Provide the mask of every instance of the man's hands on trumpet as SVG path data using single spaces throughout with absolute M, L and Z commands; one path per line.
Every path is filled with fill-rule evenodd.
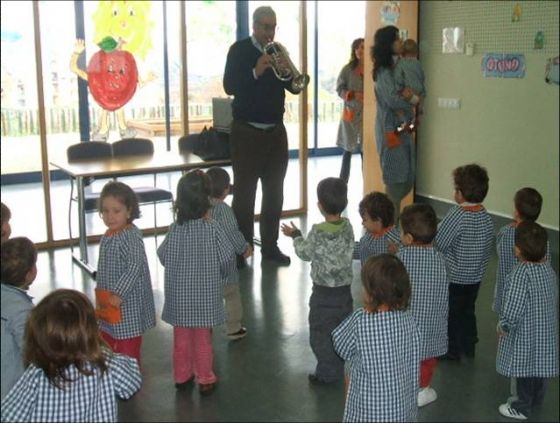
M 258 77 L 262 76 L 266 69 L 272 67 L 272 58 L 270 55 L 264 54 L 260 56 L 255 65 L 255 75 Z

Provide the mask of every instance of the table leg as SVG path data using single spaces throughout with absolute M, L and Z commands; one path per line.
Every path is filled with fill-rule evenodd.
M 79 238 L 79 258 L 73 255 L 73 259 L 83 268 L 94 277 L 96 272 L 89 264 L 87 246 L 87 236 L 85 222 L 85 203 L 84 184 L 83 177 L 77 176 L 78 210 Z

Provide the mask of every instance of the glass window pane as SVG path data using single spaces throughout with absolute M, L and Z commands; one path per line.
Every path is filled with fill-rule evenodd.
M 39 128 L 34 35 L 32 2 L 1 2 L 2 53 L 1 74 L 2 97 L 1 102 L 1 148 L 2 200 L 11 210 L 12 236 L 26 236 L 35 242 L 45 242 L 47 237 L 43 190 L 40 173 L 41 167 L 41 151 L 39 135 Z M 29 227 L 29 222 L 34 222 L 33 226 Z
M 189 133 L 199 133 L 205 126 L 212 127 L 212 97 L 227 97 L 223 87 L 223 75 L 228 51 L 230 46 L 235 42 L 236 34 L 236 13 L 234 1 L 187 1 L 186 5 L 187 51 L 188 85 L 189 128 Z
M 59 162 L 66 159 L 66 151 L 69 146 L 80 141 L 77 75 L 70 70 L 69 63 L 74 50 L 75 38 L 75 15 L 73 3 L 64 1 L 40 2 L 40 13 L 41 43 L 43 62 L 43 75 L 44 97 L 46 120 L 47 146 L 49 162 Z M 70 192 L 69 177 L 63 176 L 51 178 L 51 202 L 53 234 L 55 240 L 68 239 L 68 211 Z M 51 31 L 55 26 L 58 31 Z M 66 25 L 60 25 L 61 20 Z M 73 234 L 78 234 L 76 229 Z
M 365 1 L 325 1 L 317 2 L 319 26 L 318 31 L 318 76 L 319 80 L 318 107 L 317 113 L 318 123 L 318 148 L 335 147 L 338 125 L 341 117 L 343 102 L 338 96 L 336 90 L 336 82 L 341 69 L 350 61 L 352 41 L 357 38 L 363 38 L 365 34 Z M 332 22 L 338 22 L 336 31 L 332 30 Z M 365 58 L 369 57 L 369 53 L 365 51 Z

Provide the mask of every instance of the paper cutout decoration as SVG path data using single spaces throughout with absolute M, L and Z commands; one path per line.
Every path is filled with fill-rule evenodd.
M 560 56 L 553 57 L 548 59 L 545 70 L 545 82 L 551 84 L 553 83 L 559 85 L 559 80 L 560 60 Z
M 543 49 L 544 45 L 544 32 L 542 31 L 538 31 L 535 36 L 534 43 L 534 49 Z
M 459 27 L 449 27 L 443 29 L 442 40 L 442 51 L 444 54 L 453 53 L 464 53 L 464 29 Z
M 521 5 L 518 3 L 516 3 L 513 9 L 512 18 L 512 22 L 519 22 L 521 19 L 522 12 Z
M 396 25 L 399 19 L 400 15 L 400 1 L 383 1 L 380 10 L 381 18 L 381 22 L 385 25 Z
M 481 67 L 484 77 L 507 78 L 524 78 L 526 65 L 525 64 L 525 58 L 523 54 L 512 54 L 488 53 L 483 56 L 481 64 Z
M 144 60 L 152 47 L 152 31 L 155 25 L 151 15 L 152 6 L 150 1 L 119 1 L 99 1 L 97 8 L 92 17 L 95 27 L 94 41 L 101 49 L 93 63 L 104 67 L 95 72 L 94 66 L 88 66 L 87 72 L 78 68 L 78 57 L 85 49 L 84 40 L 76 40 L 75 46 L 70 65 L 71 71 L 75 73 L 82 79 L 88 81 L 91 94 L 100 107 L 97 125 L 90 134 L 90 141 L 107 141 L 110 133 L 110 125 L 109 112 L 115 112 L 120 138 L 132 138 L 136 136 L 136 130 L 127 123 L 125 116 L 124 109 L 135 93 L 136 89 L 155 79 L 155 75 L 150 72 L 145 79 L 139 77 L 137 68 L 138 60 Z M 107 40 L 114 40 L 115 46 L 111 47 Z M 101 75 L 101 71 L 107 72 L 106 79 Z

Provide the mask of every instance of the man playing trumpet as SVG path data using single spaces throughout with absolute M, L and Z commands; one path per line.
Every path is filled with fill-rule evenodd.
M 241 231 L 248 242 L 252 245 L 254 232 L 254 210 L 257 185 L 260 178 L 262 187 L 262 205 L 260 217 L 260 229 L 262 258 L 284 266 L 290 265 L 290 258 L 282 253 L 277 245 L 279 226 L 283 203 L 283 185 L 288 162 L 288 144 L 286 130 L 283 123 L 285 96 L 285 89 L 297 95 L 304 88 L 305 84 L 292 84 L 294 75 L 288 80 L 279 80 L 273 67 L 286 66 L 289 58 L 275 57 L 264 53 L 264 47 L 274 39 L 276 27 L 276 14 L 270 6 L 263 6 L 256 9 L 253 14 L 253 34 L 248 38 L 238 41 L 231 46 L 228 53 L 223 80 L 225 92 L 229 95 L 233 95 L 232 109 L 233 119 L 230 136 L 231 152 L 234 180 L 234 188 L 232 206 Z M 244 261 L 237 264 L 244 265 Z

